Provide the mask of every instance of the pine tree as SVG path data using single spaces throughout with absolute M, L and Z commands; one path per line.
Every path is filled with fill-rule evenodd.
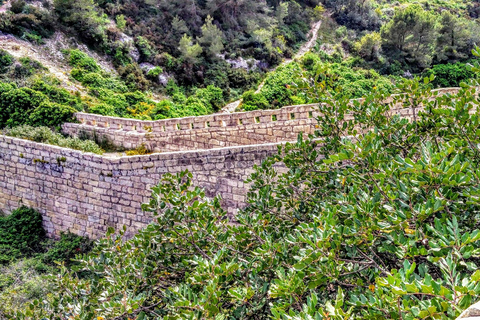
M 441 18 L 441 27 L 439 30 L 439 35 L 437 39 L 437 59 L 441 61 L 447 61 L 454 62 L 468 57 L 469 45 L 469 41 L 471 34 L 466 20 L 455 16 L 447 11 L 443 11 Z
M 198 43 L 193 44 L 193 41 L 191 37 L 190 37 L 186 34 L 184 34 L 179 43 L 179 49 L 182 55 L 182 58 L 186 61 L 193 64 L 197 62 L 197 58 L 202 52 L 203 51 L 201 47 Z
M 213 19 L 209 14 L 205 20 L 205 24 L 201 28 L 202 32 L 202 36 L 199 40 L 200 44 L 206 49 L 207 53 L 211 55 L 215 55 L 221 53 L 224 47 L 222 41 L 222 32 L 217 26 L 213 24 Z

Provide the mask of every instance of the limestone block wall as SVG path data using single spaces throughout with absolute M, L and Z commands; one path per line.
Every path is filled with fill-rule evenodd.
M 165 172 L 175 173 L 187 169 L 192 172 L 196 184 L 206 189 L 207 195 L 212 196 L 219 194 L 223 197 L 223 205 L 230 215 L 234 215 L 237 209 L 245 205 L 245 196 L 249 187 L 243 182 L 253 170 L 253 165 L 258 164 L 268 156 L 276 153 L 279 145 L 286 141 L 295 140 L 299 132 L 313 133 L 316 115 L 310 104 L 273 110 L 149 122 L 84 114 L 76 114 L 83 124 L 67 124 L 65 130 L 77 135 L 81 129 L 91 133 L 98 132 L 110 136 L 122 146 L 130 149 L 143 142 L 153 150 L 166 152 L 142 156 L 114 158 L 87 153 L 0 135 L 0 210 L 8 213 L 22 205 L 37 209 L 42 213 L 49 235 L 56 235 L 66 230 L 93 237 L 103 236 L 108 226 L 118 229 L 126 225 L 132 233 L 148 224 L 152 218 L 141 211 L 141 204 L 149 200 L 151 187 L 157 183 Z M 397 114 L 406 118 L 413 118 L 413 110 L 399 108 L 388 111 L 392 115 Z M 439 93 L 455 93 L 457 89 L 444 89 Z
M 63 128 L 64 132 L 75 137 L 84 134 L 91 137 L 95 135 L 97 138 L 107 140 L 118 148 L 133 149 L 143 144 L 150 150 L 157 152 L 220 148 L 224 147 L 266 143 L 282 142 L 295 140 L 299 132 L 312 133 L 315 129 L 316 119 L 319 115 L 315 104 L 308 105 L 288 106 L 280 109 L 224 114 L 153 121 L 146 121 L 103 116 L 81 113 L 75 115 L 81 124 L 65 124 Z M 459 91 L 457 87 L 435 90 L 440 94 L 453 94 Z M 402 106 L 398 106 L 398 113 Z
M 95 135 L 100 139 L 105 139 L 117 147 L 133 149 L 143 144 L 150 150 L 157 152 L 219 148 L 233 146 L 280 142 L 295 140 L 299 132 L 311 133 L 314 129 L 316 113 L 311 105 L 303 105 L 273 110 L 269 110 L 228 114 L 218 114 L 206 116 L 154 121 L 145 121 L 101 116 L 90 114 L 80 113 L 76 115 L 81 124 L 68 123 L 63 126 L 63 131 L 69 135 L 78 136 L 84 134 L 91 137 Z
M 9 213 L 23 204 L 38 210 L 43 214 L 46 229 L 50 235 L 57 235 L 62 231 L 69 230 L 77 234 L 95 237 L 103 236 L 109 225 L 117 229 L 126 225 L 131 233 L 147 225 L 152 218 L 141 211 L 141 204 L 149 200 L 151 187 L 157 184 L 163 174 L 167 172 L 173 173 L 187 169 L 192 172 L 197 185 L 204 187 L 209 197 L 220 193 L 223 198 L 223 205 L 230 215 L 244 205 L 247 186 L 243 182 L 251 172 L 254 164 L 259 163 L 268 156 L 277 152 L 277 144 L 269 144 L 206 150 L 202 151 L 174 152 L 132 157 L 111 158 L 4 136 L 0 136 L 0 210 Z

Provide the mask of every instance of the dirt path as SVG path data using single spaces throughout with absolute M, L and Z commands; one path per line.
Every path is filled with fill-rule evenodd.
M 68 76 L 70 68 L 64 65 L 60 66 L 58 62 L 46 57 L 52 52 L 45 52 L 45 48 L 39 46 L 35 46 L 28 42 L 19 39 L 11 35 L 0 33 L 0 48 L 6 51 L 16 58 L 28 57 L 38 61 L 47 68 L 49 72 L 61 81 L 63 87 L 69 90 L 76 91 L 84 89 L 78 85 L 71 82 Z
M 269 71 L 274 72 L 278 67 L 286 65 L 290 63 L 294 60 L 300 58 L 308 52 L 315 46 L 318 35 L 319 30 L 322 24 L 322 19 L 312 25 L 312 27 L 307 36 L 310 36 L 310 40 L 302 46 L 293 58 L 284 60 L 280 65 Z M 223 107 L 220 113 L 233 113 L 238 107 L 242 102 L 242 99 L 235 101 L 230 103 Z M 255 93 L 259 93 L 265 84 L 265 80 L 260 84 L 255 92 Z

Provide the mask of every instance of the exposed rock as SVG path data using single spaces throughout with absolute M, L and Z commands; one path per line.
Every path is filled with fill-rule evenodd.
M 457 319 L 468 320 L 480 320 L 480 301 L 476 303 L 463 312 Z

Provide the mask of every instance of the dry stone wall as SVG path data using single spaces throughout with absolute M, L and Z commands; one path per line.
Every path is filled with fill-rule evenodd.
M 144 144 L 147 149 L 157 152 L 206 149 L 255 144 L 284 142 L 295 140 L 299 132 L 312 133 L 315 129 L 316 119 L 319 115 L 315 104 L 308 105 L 288 106 L 280 109 L 204 116 L 154 121 L 146 121 L 103 116 L 81 113 L 75 115 L 81 124 L 65 124 L 63 128 L 64 132 L 73 136 L 85 135 L 109 142 L 119 148 L 134 149 Z M 436 90 L 439 94 L 456 93 L 459 88 L 448 88 Z
M 149 200 L 151 187 L 155 185 L 166 172 L 174 173 L 187 169 L 192 172 L 196 184 L 206 189 L 207 196 L 222 195 L 224 208 L 232 215 L 244 205 L 248 187 L 244 182 L 253 169 L 253 165 L 261 163 L 268 156 L 276 153 L 279 145 L 287 141 L 295 140 L 299 132 L 311 133 L 315 130 L 316 114 L 311 105 L 303 105 L 275 110 L 149 122 L 81 114 L 76 115 L 84 124 L 66 124 L 65 131 L 78 135 L 81 130 L 103 134 L 112 138 L 120 147 L 133 148 L 143 142 L 153 150 L 168 152 L 141 156 L 116 158 L 91 154 L 4 136 L 0 136 L 0 210 L 8 213 L 22 205 L 37 209 L 42 213 L 48 233 L 53 236 L 68 230 L 81 235 L 101 238 L 109 226 L 118 229 L 126 225 L 132 233 L 150 222 L 152 218 L 141 210 L 141 204 Z M 413 118 L 413 110 L 400 108 L 389 111 L 391 115 L 398 114 L 406 118 Z M 443 89 L 440 93 L 455 93 L 457 89 Z
M 23 204 L 38 210 L 43 214 L 46 229 L 50 235 L 57 235 L 62 231 L 69 230 L 77 234 L 95 237 L 103 236 L 109 226 L 119 229 L 125 224 L 132 233 L 145 226 L 151 221 L 151 217 L 141 210 L 141 204 L 149 200 L 150 188 L 157 184 L 163 174 L 167 172 L 173 173 L 188 169 L 192 172 L 196 183 L 205 188 L 208 196 L 222 194 L 224 207 L 231 215 L 244 204 L 247 187 L 243 182 L 251 172 L 253 166 L 278 150 L 277 144 L 268 144 L 200 151 L 174 152 L 132 157 L 110 158 L 4 136 L 0 136 L 0 210 L 9 213 Z

